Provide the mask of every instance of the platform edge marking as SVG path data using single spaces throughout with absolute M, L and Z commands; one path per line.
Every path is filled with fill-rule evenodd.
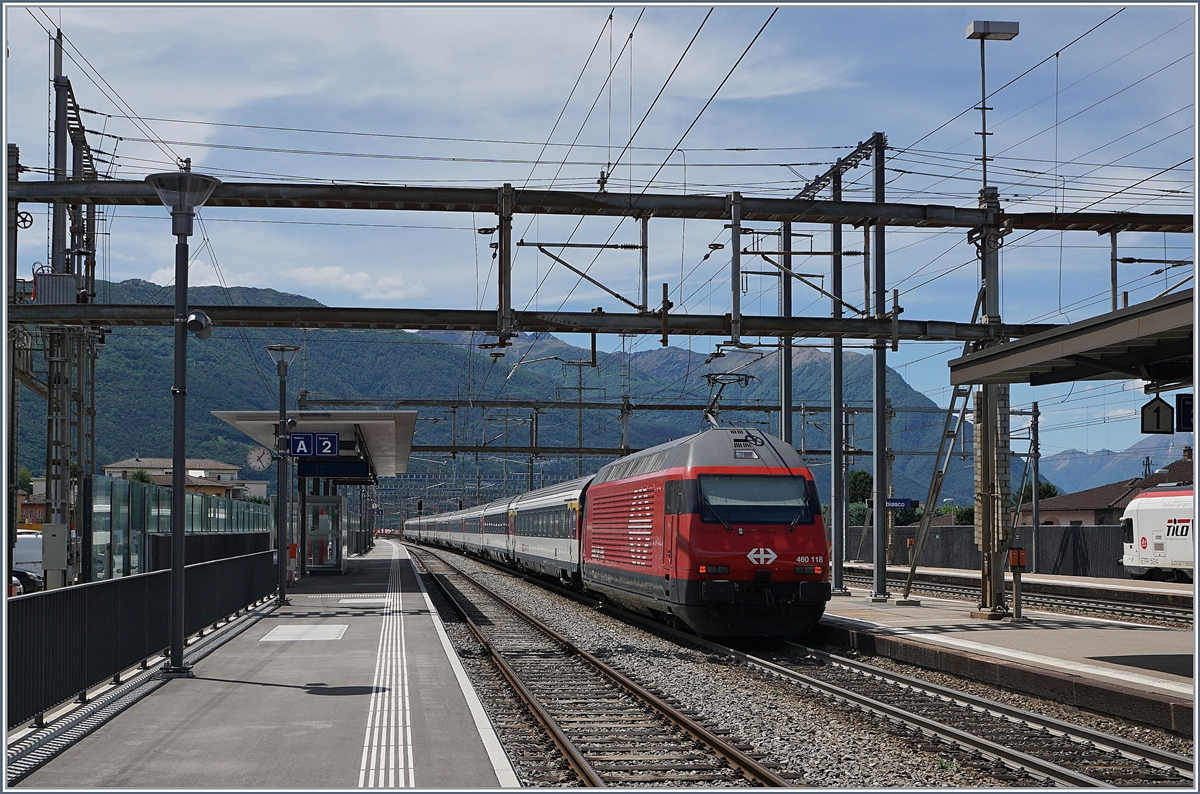
M 430 598 L 419 575 L 416 578 L 434 624 L 437 633 L 466 701 L 501 788 L 520 788 L 521 784 L 510 761 L 501 744 L 494 727 L 486 713 L 449 639 L 439 615 Z
M 971 650 L 982 654 L 1005 657 L 1034 664 L 1078 673 L 1082 671 L 1098 676 L 1167 690 L 1194 700 L 1194 686 L 1136 673 L 1122 671 L 1084 663 L 1064 660 L 1029 652 L 949 637 L 905 631 L 900 635 L 912 639 L 937 644 L 956 646 L 966 650 Z

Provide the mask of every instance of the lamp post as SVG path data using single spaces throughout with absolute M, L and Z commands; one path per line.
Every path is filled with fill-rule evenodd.
M 1009 391 L 1007 385 L 984 384 L 976 394 L 975 417 L 976 448 L 975 475 L 979 492 L 975 520 L 981 553 L 981 588 L 980 609 L 972 616 L 995 620 L 1005 614 L 1003 569 L 1006 544 L 1004 518 L 1007 508 L 1009 485 L 1008 465 Z M 987 40 L 1011 40 L 1019 34 L 1018 22 L 974 21 L 967 26 L 966 38 L 980 40 L 981 98 L 979 109 L 981 113 L 982 185 L 979 196 L 980 209 L 1000 211 L 999 189 L 987 185 L 987 143 L 986 116 L 987 106 L 985 46 Z M 993 324 L 1000 323 L 999 257 L 1004 231 L 994 223 L 978 227 L 978 253 L 981 263 L 981 279 L 984 287 L 983 322 Z
M 297 346 L 277 344 L 265 347 L 276 365 L 279 379 L 279 423 L 277 433 L 277 479 L 276 520 L 277 524 L 276 541 L 278 564 L 278 605 L 286 605 L 290 603 L 286 597 L 286 574 L 288 546 L 286 540 L 287 517 L 285 495 L 288 486 L 286 472 L 285 457 L 289 449 L 286 410 L 286 378 L 289 365 L 302 348 Z
M 172 232 L 176 237 L 175 283 L 173 410 L 171 531 L 172 535 L 171 586 L 171 643 L 169 664 L 160 674 L 164 677 L 189 677 L 193 674 L 184 663 L 185 625 L 185 596 L 184 583 L 185 547 L 186 407 L 186 370 L 187 330 L 204 339 L 211 333 L 211 320 L 201 312 L 188 313 L 188 237 L 192 235 L 195 212 L 222 183 L 212 177 L 191 172 L 189 158 L 178 172 L 152 174 L 145 179 L 155 190 L 163 204 L 171 210 Z
M 966 30 L 966 38 L 971 39 L 978 39 L 980 43 L 981 87 L 981 100 L 979 108 L 981 116 L 982 166 L 982 187 L 987 188 L 987 149 L 986 142 L 988 135 L 986 128 L 986 95 L 985 40 L 1011 40 L 1019 34 L 1019 22 L 985 21 L 971 21 Z

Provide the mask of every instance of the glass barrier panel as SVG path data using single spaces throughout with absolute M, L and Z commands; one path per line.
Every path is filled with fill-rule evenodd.
M 112 478 L 98 476 L 93 479 L 93 501 L 91 581 L 105 580 L 109 564 L 111 532 L 111 504 Z
M 111 501 L 111 552 L 109 559 L 107 578 L 126 576 L 126 567 L 128 560 L 130 509 L 129 498 L 129 481 L 124 479 L 114 479 L 112 484 Z

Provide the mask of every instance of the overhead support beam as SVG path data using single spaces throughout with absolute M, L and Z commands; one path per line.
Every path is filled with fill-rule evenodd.
M 590 401 L 560 400 L 554 401 L 513 398 L 515 399 L 471 400 L 470 409 L 520 409 L 541 412 L 558 409 L 611 410 L 626 410 L 632 412 L 670 411 L 703 411 L 711 407 L 706 403 L 640 403 L 620 401 Z M 337 407 L 408 408 L 466 408 L 461 400 L 428 398 L 309 398 L 302 391 L 298 404 L 300 410 Z M 776 413 L 781 409 L 772 404 L 723 404 L 718 408 L 718 413 Z M 806 404 L 792 407 L 792 413 L 820 414 L 830 412 L 830 405 Z M 944 415 L 945 409 L 934 407 L 902 407 L 893 409 L 893 413 L 924 413 Z M 841 409 L 847 413 L 870 413 L 870 406 L 846 405 Z
M 861 224 L 865 218 L 887 226 L 968 228 L 1009 223 L 1016 229 L 1106 230 L 1117 224 L 1127 231 L 1192 232 L 1192 215 L 1153 213 L 1038 213 L 1008 214 L 992 210 L 951 206 L 742 197 L 741 221 Z M 223 184 L 206 203 L 206 207 L 261 208 L 325 208 L 490 213 L 501 214 L 498 188 L 414 187 L 320 184 L 228 182 Z M 512 214 L 554 214 L 641 217 L 647 214 L 667 218 L 728 220 L 727 196 L 659 194 L 625 195 L 621 194 L 513 189 Z M 115 180 L 99 182 L 9 182 L 9 199 L 21 202 L 119 205 L 156 207 L 160 204 L 152 189 L 140 181 Z
M 496 333 L 496 312 L 483 310 L 209 305 L 191 307 L 205 311 L 217 327 L 356 328 L 388 330 L 472 330 Z M 741 336 L 882 339 L 898 338 L 909 341 L 970 341 L 1022 337 L 1060 327 L 1052 324 L 978 324 L 881 318 L 790 317 L 741 315 Z M 726 336 L 731 333 L 730 315 L 694 315 L 672 314 L 664 317 L 639 313 L 544 312 L 515 311 L 515 325 L 526 332 L 662 335 L 664 328 L 671 335 L 698 336 Z M 172 326 L 171 306 L 159 305 L 65 304 L 61 305 L 9 305 L 9 324 L 92 326 Z

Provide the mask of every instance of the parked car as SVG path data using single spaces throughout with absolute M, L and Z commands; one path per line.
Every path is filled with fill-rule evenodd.
M 15 575 L 11 577 L 10 586 L 10 596 L 17 596 L 23 594 L 23 588 L 19 579 Z
M 17 568 L 13 568 L 13 577 L 19 580 L 25 593 L 41 592 L 44 588 L 44 584 L 43 577 L 34 572 Z

